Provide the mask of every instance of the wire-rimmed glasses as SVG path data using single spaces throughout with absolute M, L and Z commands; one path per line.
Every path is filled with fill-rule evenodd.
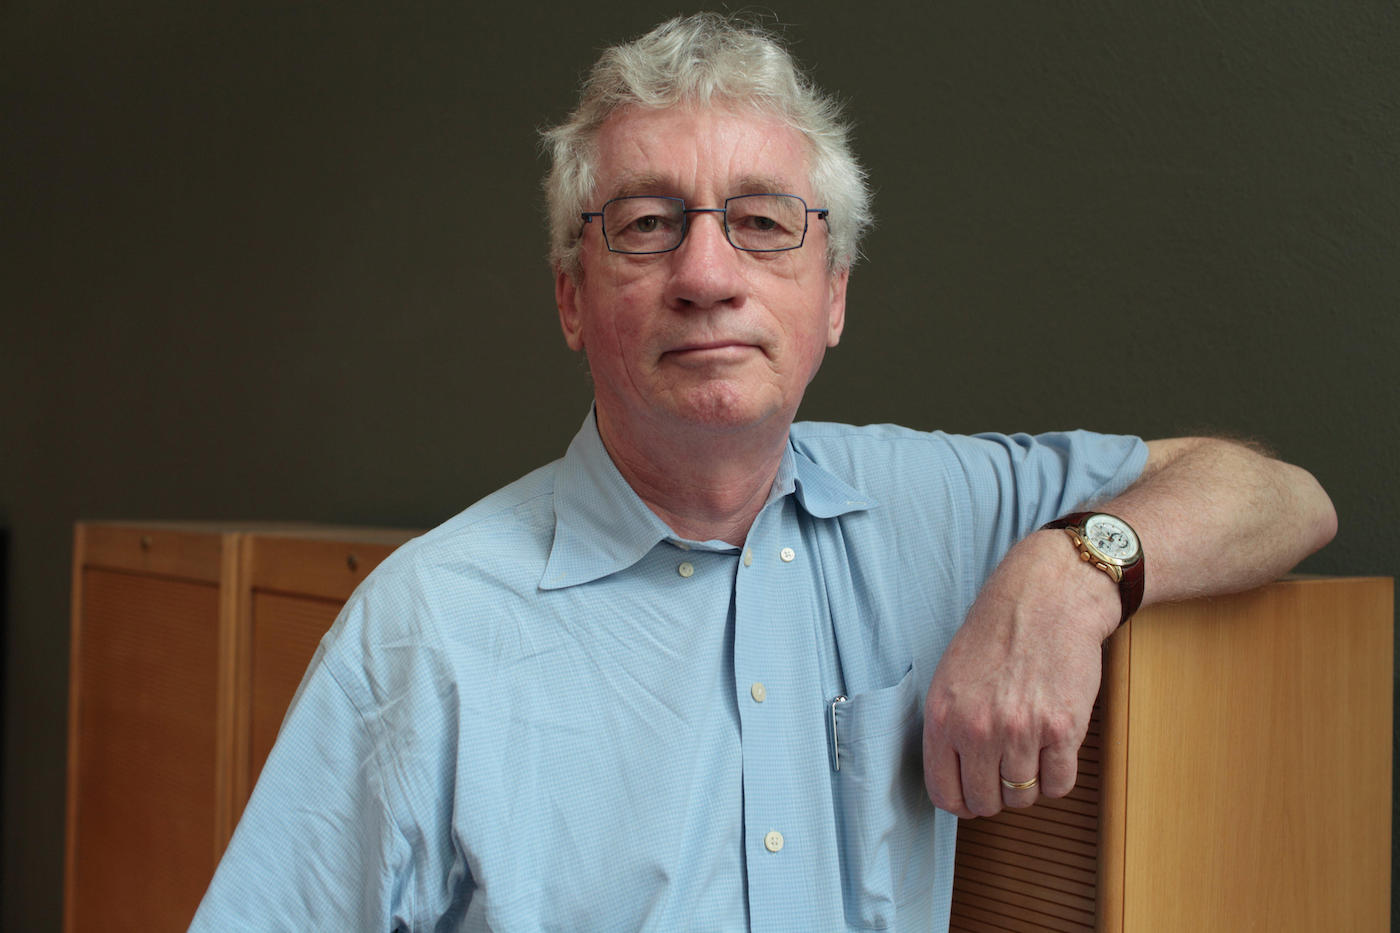
M 829 211 L 823 208 L 808 208 L 805 200 L 795 195 L 776 193 L 756 193 L 726 198 L 723 208 L 687 208 L 683 199 L 663 196 L 628 196 L 611 199 L 598 211 L 582 212 L 585 224 L 600 217 L 606 246 L 612 252 L 639 255 L 669 252 L 678 248 L 684 240 L 693 214 L 708 213 L 719 214 L 726 238 L 737 249 L 748 252 L 778 252 L 800 248 L 804 243 L 810 213 L 826 221 Z

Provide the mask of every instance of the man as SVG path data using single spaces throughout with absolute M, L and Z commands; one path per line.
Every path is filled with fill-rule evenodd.
M 869 198 L 832 104 L 803 82 L 774 39 L 713 14 L 670 22 L 601 58 L 572 117 L 547 135 L 554 163 L 548 183 L 557 302 L 565 340 L 588 358 L 596 404 L 565 454 L 400 550 L 352 598 L 315 657 L 194 926 L 198 930 L 946 930 L 956 816 L 986 815 L 1069 791 L 1099 676 L 1100 644 L 1137 605 L 1269 581 L 1330 538 L 1336 522 L 1327 497 L 1307 473 L 1232 444 L 1202 440 L 1142 441 L 1088 434 L 958 437 L 893 428 L 793 423 L 805 388 L 842 332 L 850 271 Z

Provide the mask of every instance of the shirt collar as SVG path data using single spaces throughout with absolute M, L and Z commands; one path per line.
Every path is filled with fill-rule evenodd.
M 698 543 L 679 541 L 665 523 L 651 511 L 620 474 L 607 452 L 598 433 L 594 413 L 591 409 L 578 433 L 574 437 L 556 474 L 554 500 L 556 518 L 554 540 L 539 587 L 547 591 L 591 582 L 632 566 L 661 541 L 673 541 L 684 548 Z M 827 518 L 875 506 L 873 500 L 815 464 L 806 454 L 795 450 L 790 441 L 785 450 L 764 509 L 790 494 L 814 517 Z M 722 542 L 708 542 L 701 546 L 730 547 Z

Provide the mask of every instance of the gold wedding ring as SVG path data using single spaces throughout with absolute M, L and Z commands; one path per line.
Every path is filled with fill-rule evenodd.
M 1013 782 L 1001 776 L 1001 783 L 1005 788 L 1013 790 L 1025 790 L 1033 788 L 1037 786 L 1040 778 L 1036 775 L 1026 781 L 1020 782 Z

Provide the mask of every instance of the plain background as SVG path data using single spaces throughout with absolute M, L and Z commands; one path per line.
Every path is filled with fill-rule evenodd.
M 540 220 L 538 128 L 565 115 L 579 75 L 604 44 L 637 34 L 681 7 L 655 2 L 509 4 L 138 0 L 125 3 L 0 0 L 0 583 L 3 594 L 3 929 L 57 930 L 61 911 L 69 566 L 72 522 L 82 518 L 266 518 L 426 527 L 563 451 L 591 399 L 585 372 L 559 336 Z M 1395 575 L 1400 330 L 1400 14 L 1392 3 L 1350 1 L 959 3 L 786 3 L 767 8 L 821 84 L 845 98 L 874 184 L 878 222 L 852 279 L 846 336 L 810 390 L 803 417 L 966 431 L 1089 428 L 1163 436 L 1202 432 L 1254 437 L 1314 471 L 1336 500 L 1342 532 L 1306 571 Z

